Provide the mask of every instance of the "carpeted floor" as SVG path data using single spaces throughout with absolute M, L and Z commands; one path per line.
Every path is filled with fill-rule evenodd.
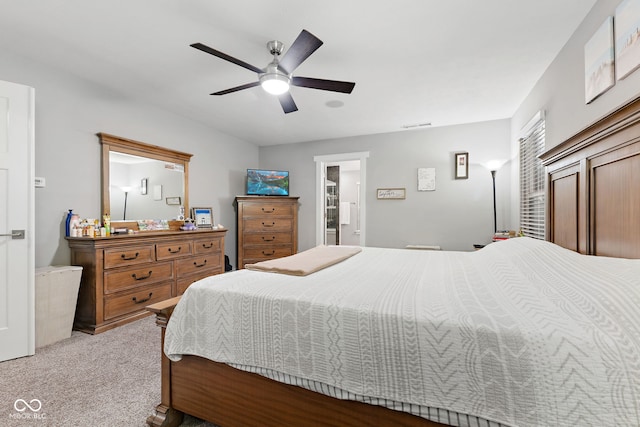
M 111 427 L 144 427 L 146 419 L 160 399 L 160 328 L 155 325 L 155 317 L 149 317 L 94 336 L 74 331 L 70 338 L 36 350 L 36 355 L 0 363 L 0 426 Z M 213 425 L 187 416 L 182 427 L 213 427 Z M 41 409 L 35 413 L 27 408 L 22 413 L 15 409 L 25 409 L 23 401 L 29 403 L 35 399 L 41 403 Z M 31 406 L 36 409 L 38 403 L 34 401 Z

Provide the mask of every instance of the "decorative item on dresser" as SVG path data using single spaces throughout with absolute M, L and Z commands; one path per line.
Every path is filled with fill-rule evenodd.
M 83 237 L 67 238 L 71 251 L 71 265 L 83 266 L 83 270 L 74 323 L 74 329 L 94 334 L 105 331 L 148 315 L 144 307 L 182 294 L 190 284 L 202 278 L 224 272 L 224 243 L 225 229 L 183 232 L 175 231 L 144 232 L 133 234 L 93 238 Z
M 237 260 L 238 268 L 242 269 L 247 264 L 293 255 L 297 252 L 297 241 L 298 235 L 297 231 L 298 197 L 268 196 L 237 196 L 235 200 L 237 211 Z

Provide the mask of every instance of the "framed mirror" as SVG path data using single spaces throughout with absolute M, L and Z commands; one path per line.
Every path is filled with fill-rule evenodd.
M 110 214 L 112 222 L 134 222 L 140 220 L 171 220 L 179 218 L 180 213 L 189 212 L 188 179 L 189 162 L 193 155 L 104 133 L 98 133 L 102 147 L 102 198 L 101 215 Z

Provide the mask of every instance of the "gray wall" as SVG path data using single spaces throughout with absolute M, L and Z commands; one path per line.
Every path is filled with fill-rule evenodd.
M 235 252 L 235 216 L 232 204 L 235 195 L 244 193 L 245 169 L 249 167 L 284 168 L 291 170 L 291 192 L 301 197 L 300 220 L 300 249 L 315 245 L 315 166 L 312 156 L 370 150 L 368 162 L 367 245 L 398 247 L 413 243 L 438 244 L 447 249 L 468 250 L 471 244 L 487 242 L 492 232 L 491 180 L 489 173 L 479 164 L 494 158 L 512 158 L 497 174 L 498 228 L 517 228 L 519 224 L 517 164 L 517 136 L 522 127 L 537 110 L 545 110 L 547 121 L 547 148 L 552 147 L 640 93 L 640 70 L 621 81 L 589 105 L 584 104 L 584 46 L 607 16 L 613 15 L 621 0 L 600 0 L 556 58 L 511 120 L 321 141 L 295 145 L 258 148 L 186 118 L 134 101 L 123 94 L 91 83 L 66 71 L 54 69 L 1 49 L 0 79 L 36 87 L 36 175 L 47 178 L 47 188 L 36 189 L 36 265 L 68 264 L 69 254 L 63 235 L 63 221 L 66 210 L 70 208 L 85 217 L 98 216 L 100 203 L 100 151 L 96 132 L 105 132 L 195 154 L 190 171 L 190 204 L 214 207 L 215 222 L 228 226 L 227 255 Z M 437 189 L 434 193 L 416 191 L 416 171 L 417 167 L 435 167 L 437 171 Z M 453 155 L 456 151 L 470 151 L 470 180 L 453 180 Z M 407 199 L 403 201 L 379 201 L 374 198 L 376 187 L 407 187 Z
M 492 177 L 482 164 L 493 159 L 509 159 L 509 119 L 488 122 L 338 139 L 260 148 L 260 167 L 290 170 L 290 194 L 300 196 L 299 225 L 299 249 L 303 250 L 315 246 L 316 211 L 322 208 L 315 205 L 315 170 L 314 156 L 368 151 L 371 155 L 367 160 L 367 211 L 366 246 L 403 247 L 408 244 L 438 245 L 447 250 L 472 250 L 473 243 L 489 243 L 493 233 Z M 510 165 L 506 164 L 497 174 L 498 228 L 509 228 Z M 436 192 L 417 192 L 417 170 L 420 166 L 436 168 Z M 470 161 L 469 180 L 454 180 L 454 152 L 469 151 Z M 405 187 L 407 192 L 406 200 L 376 200 L 376 188 Z
M 193 154 L 190 166 L 190 205 L 213 207 L 214 221 L 228 227 L 226 253 L 235 260 L 235 217 L 233 202 L 235 195 L 243 193 L 246 168 L 257 163 L 258 149 L 255 145 L 244 142 L 189 119 L 130 99 L 126 95 L 92 83 L 63 70 L 53 69 L 0 48 L 0 79 L 32 86 L 36 89 L 36 108 L 35 175 L 46 178 L 46 187 L 36 189 L 36 267 L 54 264 L 69 265 L 69 250 L 64 237 L 64 220 L 67 209 L 72 209 L 82 217 L 100 217 L 100 146 L 96 132 L 104 132 Z
M 607 18 L 615 15 L 615 9 L 622 0 L 599 0 L 566 44 L 513 116 L 511 124 L 512 157 L 517 160 L 518 146 L 518 137 L 520 130 L 537 111 L 544 110 L 546 114 L 546 149 L 552 148 L 614 109 L 637 97 L 640 93 L 640 71 L 635 72 L 624 79 L 616 82 L 614 86 L 591 103 L 585 105 L 584 72 L 584 46 Z M 517 167 L 513 167 L 512 205 L 511 210 L 513 224 L 519 224 L 518 185 Z

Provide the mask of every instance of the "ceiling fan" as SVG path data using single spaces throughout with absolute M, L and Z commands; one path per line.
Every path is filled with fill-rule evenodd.
M 230 62 L 257 73 L 259 77 L 257 81 L 213 93 L 210 95 L 223 95 L 258 86 L 262 86 L 265 91 L 277 96 L 285 114 L 297 111 L 298 109 L 289 91 L 290 86 L 296 86 L 345 93 L 351 93 L 356 83 L 295 76 L 291 75 L 294 70 L 324 43 L 307 30 L 302 31 L 281 59 L 280 56 L 284 50 L 284 43 L 275 40 L 267 42 L 267 47 L 274 59 L 263 69 L 259 68 L 200 43 L 195 43 L 190 46 Z

